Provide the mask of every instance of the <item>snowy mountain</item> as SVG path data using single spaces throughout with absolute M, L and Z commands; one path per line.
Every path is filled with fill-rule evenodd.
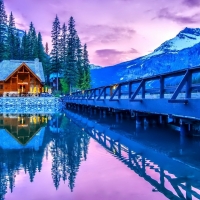
M 147 76 L 176 70 L 195 66 L 200 65 L 200 28 L 186 28 L 180 32 L 172 39 L 168 40 L 162 44 L 151 53 L 145 56 L 129 61 L 117 64 L 118 65 L 111 66 L 96 70 L 97 69 L 91 70 L 92 81 L 92 86 L 96 87 L 128 80 Z
M 18 33 L 20 38 L 22 39 L 25 33 L 23 30 L 17 29 L 16 29 Z
M 90 65 L 90 69 L 101 69 L 102 67 L 97 65 L 91 64 Z
M 155 48 L 154 52 L 144 57 L 144 58 L 153 56 L 165 53 L 170 53 L 168 52 L 174 53 L 172 52 L 176 53 L 178 51 L 182 50 L 186 48 L 189 48 L 200 42 L 200 28 L 193 29 L 189 28 L 186 28 L 180 32 L 175 38 L 168 40 L 162 44 L 156 49 Z

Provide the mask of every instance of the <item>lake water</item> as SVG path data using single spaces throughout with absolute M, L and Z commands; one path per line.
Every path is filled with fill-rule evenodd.
M 88 115 L 88 113 L 78 114 L 68 110 L 57 114 L 42 114 L 38 115 L 30 114 L 0 114 L 0 199 L 13 200 L 52 200 L 56 199 L 65 200 L 133 200 L 196 199 L 200 199 L 200 153 L 199 155 L 200 143 L 198 138 L 190 139 L 180 137 L 178 132 L 170 129 L 165 126 L 137 126 L 133 119 L 116 120 L 115 116 L 103 117 L 100 115 Z

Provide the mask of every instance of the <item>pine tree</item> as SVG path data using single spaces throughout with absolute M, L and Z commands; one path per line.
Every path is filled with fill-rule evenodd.
M 45 75 L 46 82 L 49 82 L 50 68 L 50 59 L 49 55 L 45 52 L 48 48 L 48 43 L 46 43 L 46 48 L 44 51 L 44 47 L 42 41 L 42 36 L 40 32 L 38 33 L 37 48 L 37 52 L 38 50 L 37 54 L 40 62 L 42 62 L 44 71 L 44 75 Z
M 22 39 L 21 50 L 21 59 L 24 60 L 28 60 L 29 56 L 28 45 L 28 37 L 26 31 L 25 32 Z
M 60 60 L 62 67 L 63 71 L 66 67 L 67 61 L 67 28 L 65 24 L 66 23 L 64 23 L 61 30 L 60 46 Z
M 61 65 L 59 57 L 60 55 L 59 46 L 60 48 L 60 24 L 58 16 L 56 15 L 55 21 L 53 23 L 52 32 L 51 30 L 52 38 L 52 43 L 51 60 L 51 73 L 56 73 L 57 75 L 57 91 L 58 89 L 58 75 L 61 70 Z
M 77 34 L 76 41 L 76 63 L 78 74 L 77 86 L 80 90 L 82 87 L 82 83 L 84 76 L 83 60 L 83 52 L 81 42 Z
M 13 59 L 16 60 L 20 60 L 21 58 L 21 40 L 18 32 L 17 31 L 15 35 L 14 46 Z
M 68 85 L 70 86 L 70 94 L 72 89 L 72 88 L 76 87 L 77 81 L 78 71 L 77 73 L 76 58 L 76 41 L 77 33 L 75 29 L 75 22 L 73 18 L 74 17 L 70 17 L 68 25 L 68 34 L 67 51 L 67 63 L 66 68 L 64 72 L 64 76 Z
M 46 54 L 49 54 L 49 51 L 48 42 L 46 42 L 45 49 Z
M 36 54 L 38 55 L 39 61 L 43 63 L 45 54 L 44 49 L 42 42 L 42 36 L 40 32 L 38 34 L 37 46 L 36 51 L 37 49 L 37 53 Z
M 82 83 L 82 89 L 89 89 L 90 87 L 91 80 L 90 71 L 90 67 L 88 55 L 87 46 L 85 43 L 83 53 L 83 63 L 84 75 Z
M 8 55 L 7 54 L 7 16 L 6 14 L 3 0 L 0 0 L 0 61 L 3 61 L 1 60 L 7 59 Z
M 14 59 L 15 49 L 15 42 L 17 42 L 16 39 L 15 32 L 16 34 L 15 20 L 13 15 L 11 11 L 11 13 L 9 17 L 8 32 L 8 59 Z
M 43 63 L 43 68 L 45 77 L 46 83 L 49 84 L 49 79 L 51 72 L 51 64 L 50 60 L 51 60 L 49 55 L 45 53 L 44 55 L 44 59 L 42 65 Z
M 37 37 L 35 29 L 33 24 L 31 21 L 30 25 L 29 30 L 27 37 L 27 41 L 28 55 L 28 60 L 33 60 L 38 57 L 37 52 L 38 52 L 37 49 Z

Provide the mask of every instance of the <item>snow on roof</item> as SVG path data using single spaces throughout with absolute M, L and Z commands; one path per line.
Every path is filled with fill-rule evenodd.
M 1 62 L 0 63 L 0 81 L 3 81 L 11 74 L 23 63 L 25 63 L 36 76 L 43 82 L 45 82 L 43 67 L 41 61 L 40 63 L 38 59 L 35 59 L 35 61 L 31 61 L 15 60 L 5 60 Z

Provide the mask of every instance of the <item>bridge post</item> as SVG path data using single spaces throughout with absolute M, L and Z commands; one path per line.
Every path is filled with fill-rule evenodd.
M 93 114 L 93 108 L 91 106 L 89 110 L 90 112 L 90 116 L 94 115 Z
M 188 121 L 185 121 L 182 119 L 179 120 L 180 126 L 180 132 L 181 136 L 185 136 L 183 137 L 187 136 L 191 136 L 191 128 L 192 124 L 187 122 Z
M 187 136 L 189 132 L 188 129 L 188 125 L 184 123 L 181 123 L 180 126 L 180 132 L 181 136 Z
M 123 120 L 123 113 L 121 111 L 120 116 L 121 123 Z
M 146 126 L 146 127 L 150 125 L 150 119 L 147 117 L 145 117 L 144 120 L 144 126 Z
M 136 113 L 136 125 L 142 125 L 142 123 L 143 117 L 138 114 L 140 113 Z
M 100 108 L 99 113 L 100 120 L 102 117 L 102 110 Z
M 103 110 L 103 118 L 106 118 L 106 110 Z
M 119 123 L 119 113 L 117 111 L 115 115 L 116 115 L 116 123 Z
M 159 115 L 159 124 L 166 124 L 167 122 L 167 116 L 161 115 Z

